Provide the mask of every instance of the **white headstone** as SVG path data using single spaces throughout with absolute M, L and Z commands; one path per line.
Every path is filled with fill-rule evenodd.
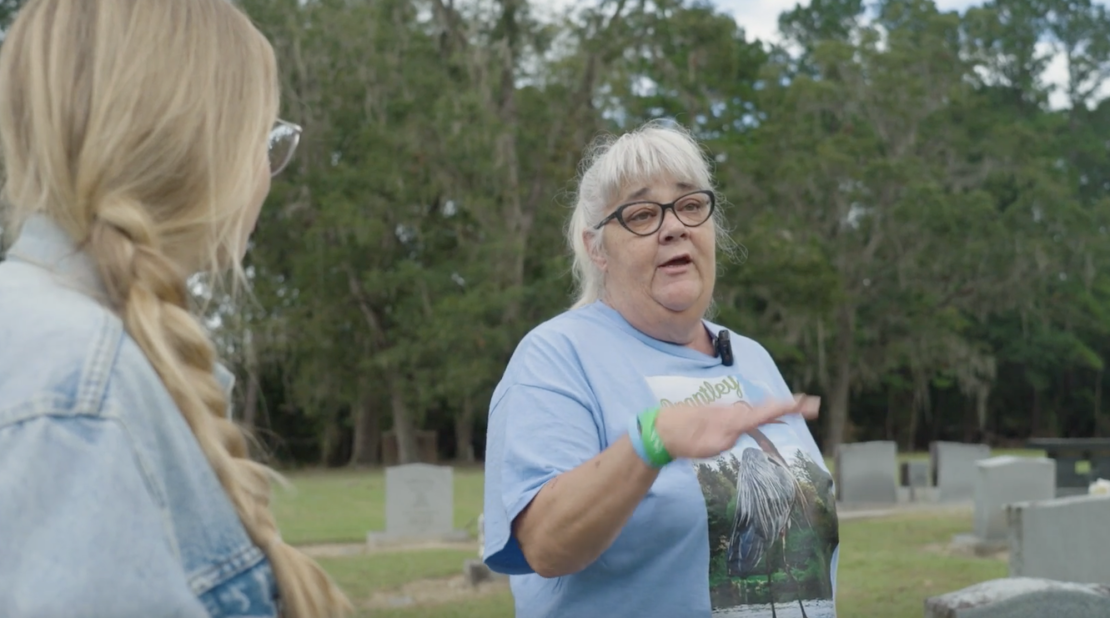
M 1010 541 L 1010 576 L 1033 577 L 1072 582 L 1110 584 L 1110 495 L 1082 495 L 1035 502 L 1019 503 L 1007 507 Z
M 938 491 L 938 500 L 944 502 L 973 500 L 975 495 L 974 481 L 976 473 L 976 462 L 990 457 L 990 445 L 938 441 L 931 444 L 930 452 L 935 481 Z
M 453 501 L 453 469 L 448 466 L 439 466 L 421 463 L 387 467 L 385 475 L 386 491 L 386 536 L 394 538 L 423 539 L 443 538 L 452 534 L 454 514 Z
M 842 503 L 872 503 L 877 504 L 896 503 L 898 499 L 898 485 L 896 459 L 897 445 L 892 441 L 873 441 L 842 444 L 837 448 L 835 465 L 837 498 Z
M 1055 462 L 1047 458 L 1001 456 L 981 460 L 976 463 L 975 488 L 974 534 L 978 539 L 986 541 L 1005 541 L 1008 533 L 1007 517 L 1005 508 L 1007 504 L 1051 499 L 1055 498 Z

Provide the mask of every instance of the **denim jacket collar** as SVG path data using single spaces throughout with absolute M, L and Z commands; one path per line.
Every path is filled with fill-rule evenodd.
M 95 263 L 60 226 L 42 214 L 34 214 L 23 225 L 15 242 L 7 254 L 7 258 L 40 267 L 52 273 L 60 284 L 76 289 L 94 298 L 106 306 L 109 306 L 108 294 Z
M 61 227 L 44 215 L 35 213 L 25 221 L 16 240 L 7 253 L 6 258 L 45 269 L 54 275 L 59 284 L 76 289 L 92 297 L 106 307 L 110 306 L 107 290 L 95 263 Z M 234 374 L 218 362 L 213 370 L 225 393 L 230 397 L 235 381 Z

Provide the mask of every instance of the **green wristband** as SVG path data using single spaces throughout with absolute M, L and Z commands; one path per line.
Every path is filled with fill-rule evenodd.
M 663 444 L 656 430 L 655 425 L 656 418 L 660 410 L 657 406 L 642 412 L 639 416 L 639 424 L 643 448 L 649 465 L 657 468 L 661 468 L 673 460 Z

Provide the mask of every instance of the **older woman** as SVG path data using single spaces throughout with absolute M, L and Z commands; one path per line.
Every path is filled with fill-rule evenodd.
M 521 341 L 491 401 L 486 458 L 484 557 L 489 568 L 510 575 L 517 613 L 522 618 L 634 617 L 639 618 L 698 618 L 712 615 L 833 618 L 838 535 L 831 479 L 804 419 L 817 416 L 817 399 L 792 395 L 769 353 L 756 342 L 706 320 L 715 282 L 717 236 L 724 234 L 706 157 L 687 132 L 656 122 L 598 146 L 581 179 L 567 240 L 573 248 L 580 295 L 573 308 L 536 328 Z

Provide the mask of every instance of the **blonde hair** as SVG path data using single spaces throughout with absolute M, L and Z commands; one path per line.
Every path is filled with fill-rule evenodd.
M 577 289 L 573 308 L 585 306 L 601 298 L 605 285 L 604 274 L 590 257 L 591 247 L 601 248 L 604 229 L 593 229 L 615 204 L 622 190 L 632 183 L 647 182 L 667 174 L 702 189 L 714 190 L 708 158 L 689 132 L 677 124 L 662 120 L 653 120 L 634 130 L 617 137 L 603 134 L 592 143 L 582 163 L 576 202 L 566 230 L 566 239 L 573 256 L 572 270 Z M 724 224 L 722 209 L 718 206 L 713 215 L 718 248 L 730 253 L 731 239 Z
M 350 603 L 315 562 L 282 541 L 269 506 L 271 470 L 249 458 L 245 434 L 225 416 L 228 401 L 214 374 L 216 354 L 209 337 L 189 308 L 185 278 L 194 271 L 229 271 L 240 280 L 244 222 L 264 176 L 267 135 L 278 113 L 279 85 L 273 49 L 245 15 L 227 0 L 31 0 L 22 8 L 0 48 L 0 133 L 7 176 L 4 191 L 15 229 L 32 214 L 42 213 L 66 230 L 97 263 L 112 305 L 170 393 L 253 541 L 267 556 L 277 579 L 284 617 L 313 618 L 347 613 Z

